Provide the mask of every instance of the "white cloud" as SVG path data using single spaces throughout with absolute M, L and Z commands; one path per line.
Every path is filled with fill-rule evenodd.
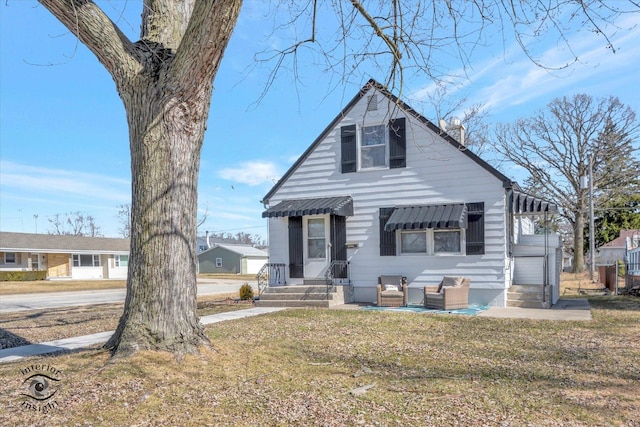
M 448 96 L 455 96 L 458 91 L 474 93 L 467 102 L 471 104 L 479 103 L 484 104 L 493 112 L 520 106 L 531 101 L 540 100 L 547 102 L 551 95 L 554 97 L 576 93 L 592 93 L 598 96 L 615 95 L 625 95 L 628 91 L 624 85 L 635 85 L 632 75 L 621 75 L 620 70 L 626 69 L 640 57 L 640 44 L 636 43 L 640 35 L 640 17 L 633 14 L 619 23 L 620 31 L 611 38 L 617 53 L 605 47 L 606 42 L 603 38 L 580 31 L 570 34 L 568 41 L 571 51 L 552 40 L 547 40 L 546 49 L 542 49 L 537 57 L 538 62 L 549 67 L 560 67 L 567 62 L 567 58 L 578 57 L 577 63 L 563 69 L 555 70 L 542 68 L 533 63 L 515 43 L 505 48 L 501 54 L 486 57 L 486 59 L 472 63 L 467 69 L 459 69 L 452 72 L 452 77 L 446 79 Z M 434 83 L 429 83 L 415 90 L 409 97 L 418 100 L 423 100 L 438 87 Z M 543 47 L 544 41 L 540 41 L 539 45 Z
M 250 186 L 255 186 L 267 183 L 271 184 L 281 176 L 275 164 L 271 162 L 253 161 L 241 162 L 237 167 L 223 169 L 219 171 L 219 176 L 223 179 L 249 185 Z
M 3 188 L 16 190 L 22 194 L 46 194 L 50 197 L 56 195 L 81 197 L 86 199 L 109 200 L 124 203 L 130 201 L 130 180 L 76 171 L 38 167 L 20 164 L 7 161 L 0 161 L 0 183 Z

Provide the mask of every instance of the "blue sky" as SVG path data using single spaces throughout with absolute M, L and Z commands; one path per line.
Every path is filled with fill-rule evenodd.
M 55 215 L 78 211 L 92 215 L 105 236 L 118 237 L 118 206 L 130 202 L 130 170 L 128 136 L 125 113 L 110 76 L 87 49 L 34 0 L 10 1 L 0 4 L 0 231 L 44 233 L 52 229 L 48 219 Z M 267 66 L 252 68 L 254 54 L 270 46 L 287 44 L 275 35 L 269 35 L 273 22 L 265 17 L 264 3 L 245 1 L 239 21 L 216 78 L 209 122 L 202 154 L 199 199 L 200 215 L 209 214 L 200 231 L 258 234 L 266 238 L 266 220 L 261 218 L 262 197 L 371 76 L 381 82 L 386 77 L 371 69 L 360 69 L 343 82 L 316 66 L 300 64 L 301 81 L 296 85 L 290 72 L 277 79 L 263 100 L 256 104 L 269 72 Z M 613 40 L 617 54 L 608 49 L 604 40 L 584 31 L 571 34 L 571 44 L 580 61 L 567 69 L 553 72 L 536 67 L 520 50 L 515 42 L 506 38 L 476 51 L 466 71 L 455 64 L 447 65 L 452 75 L 449 95 L 467 96 L 469 104 L 482 103 L 489 109 L 491 122 L 506 122 L 531 115 L 556 97 L 584 93 L 597 97 L 613 95 L 640 113 L 640 86 L 637 68 L 640 63 L 640 15 L 635 14 L 624 17 Z M 136 41 L 139 30 L 140 2 L 131 0 L 100 2 L 127 35 Z M 413 78 L 405 82 L 402 99 L 428 118 L 437 122 L 425 95 L 434 88 L 429 79 Z M 537 51 L 542 62 L 552 66 L 565 62 L 568 53 L 554 43 L 542 41 Z M 518 171 L 502 166 L 502 172 L 517 179 Z

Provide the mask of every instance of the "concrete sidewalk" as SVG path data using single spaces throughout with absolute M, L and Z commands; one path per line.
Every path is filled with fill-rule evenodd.
M 103 344 L 110 338 L 114 331 L 108 331 L 94 334 L 28 345 L 0 350 L 0 363 L 16 361 L 26 357 L 41 355 L 62 351 L 66 351 L 78 349 L 98 344 Z M 252 308 L 233 311 L 200 317 L 200 322 L 205 325 L 229 320 L 233 320 L 279 311 L 286 309 L 279 307 L 275 308 L 261 307 Z
M 550 309 L 541 309 L 508 307 L 491 307 L 486 311 L 478 315 L 481 317 L 508 318 L 513 318 L 539 320 L 549 320 L 588 321 L 592 320 L 590 305 L 587 299 L 561 299 Z

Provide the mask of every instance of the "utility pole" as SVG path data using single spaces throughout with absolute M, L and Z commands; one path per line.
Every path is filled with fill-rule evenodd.
M 590 198 L 589 213 L 590 218 L 589 221 L 589 239 L 590 261 L 590 279 L 592 283 L 594 280 L 595 256 L 594 219 L 594 208 L 593 185 L 593 162 L 594 158 L 593 153 L 589 158 L 589 200 Z

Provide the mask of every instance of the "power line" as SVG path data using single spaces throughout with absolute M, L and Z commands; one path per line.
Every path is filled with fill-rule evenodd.
M 240 230 L 240 231 L 248 229 L 263 228 L 267 226 L 265 225 L 263 226 L 255 226 L 236 228 L 232 229 L 220 230 L 212 230 L 214 231 L 208 230 L 211 233 L 220 233 L 224 232 L 235 231 Z

